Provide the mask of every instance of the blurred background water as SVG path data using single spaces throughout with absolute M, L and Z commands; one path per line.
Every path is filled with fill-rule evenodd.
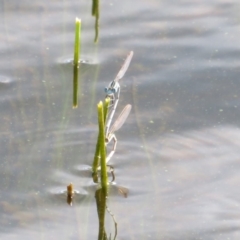
M 96 187 L 92 182 L 90 168 L 93 158 L 98 130 L 96 104 L 105 97 L 104 88 L 116 75 L 129 51 L 134 50 L 134 57 L 125 77 L 121 81 L 121 95 L 117 115 L 128 102 L 134 106 L 124 126 L 119 132 L 117 150 L 111 162 L 115 169 L 116 183 L 110 192 L 108 206 L 118 222 L 118 239 L 167 239 L 171 240 L 194 239 L 240 239 L 239 189 L 240 185 L 240 159 L 239 155 L 240 139 L 240 83 L 239 79 L 240 52 L 239 35 L 240 31 L 239 2 L 235 0 L 172 1 L 100 1 L 100 14 L 99 44 L 94 44 L 94 19 L 91 15 L 91 1 L 28 1 L 2 0 L 0 4 L 0 110 L 1 114 L 0 135 L 0 214 L 0 239 L 97 239 L 98 223 L 94 194 Z M 81 65 L 78 109 L 72 109 L 72 65 L 75 16 L 82 19 L 82 60 L 86 62 Z M 74 199 L 73 207 L 68 206 L 63 192 L 71 181 L 79 192 Z M 117 193 L 117 185 L 129 188 L 129 198 L 124 198 Z M 108 215 L 107 224 L 109 232 L 113 232 L 111 221 Z

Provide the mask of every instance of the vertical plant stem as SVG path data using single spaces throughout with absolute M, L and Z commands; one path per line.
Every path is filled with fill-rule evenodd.
M 101 184 L 104 194 L 107 195 L 107 191 L 108 179 L 106 161 L 106 151 L 105 140 L 105 136 L 104 125 L 105 127 L 104 120 L 103 103 L 100 101 L 98 105 L 98 115 L 99 129 L 99 133 L 100 137 L 99 138 L 100 146 L 101 166 Z
M 100 134 L 98 134 L 98 137 L 96 146 L 94 158 L 92 167 L 93 177 L 94 178 L 93 181 L 96 182 L 97 182 L 97 170 L 99 165 L 100 155 Z
M 78 106 L 78 83 L 79 65 L 80 53 L 81 29 L 81 20 L 77 18 L 76 17 L 75 28 L 75 37 L 74 52 L 74 56 L 73 73 L 73 108 L 77 108 Z
M 73 108 L 77 108 L 78 106 L 78 75 L 79 69 L 77 65 L 74 65 L 73 68 Z
M 98 240 L 103 240 L 107 239 L 107 237 L 105 229 L 105 219 L 106 199 L 107 201 L 106 196 L 103 191 L 103 189 L 98 189 L 95 194 L 96 201 L 97 207 L 98 216 L 99 220 L 99 229 Z
M 80 48 L 81 32 L 81 20 L 77 18 L 76 17 L 75 26 L 75 36 L 74 53 L 74 65 L 77 66 L 78 66 L 79 62 L 80 52 Z
M 96 0 L 92 0 L 92 16 L 95 16 L 96 14 Z
M 99 14 L 100 16 L 99 10 L 100 12 L 99 7 L 99 0 L 95 0 L 94 3 L 94 9 L 91 11 L 94 12 L 95 20 L 95 37 L 94 42 L 96 43 L 98 42 L 99 34 Z
M 104 105 L 104 128 L 106 124 L 106 121 L 108 113 L 109 106 L 110 102 L 110 98 L 108 96 L 105 100 Z
M 100 134 L 98 134 L 98 136 L 95 152 L 93 164 L 92 166 L 93 176 L 96 176 L 97 172 L 97 169 L 99 165 L 100 153 Z M 104 121 L 104 127 L 105 129 L 106 120 L 108 112 L 109 104 L 110 104 L 110 100 L 111 99 L 107 98 L 104 103 L 103 109 Z M 104 133 L 104 139 L 105 137 L 105 131 Z M 95 179 L 94 182 L 96 182 Z M 105 139 L 104 140 L 105 142 Z

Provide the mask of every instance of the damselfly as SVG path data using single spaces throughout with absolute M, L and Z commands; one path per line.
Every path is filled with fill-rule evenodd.
M 109 115 L 106 125 L 106 136 L 108 135 L 108 131 L 111 124 L 112 119 L 114 114 L 119 100 L 120 92 L 120 86 L 119 81 L 125 74 L 128 68 L 130 63 L 133 56 L 133 51 L 131 51 L 128 55 L 124 63 L 114 80 L 110 82 L 110 84 L 105 89 L 106 94 L 106 98 L 109 97 L 111 101 L 110 105 L 111 103 L 112 108 Z

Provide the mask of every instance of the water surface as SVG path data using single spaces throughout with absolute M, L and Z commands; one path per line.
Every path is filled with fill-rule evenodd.
M 115 76 L 129 51 L 134 50 L 134 56 L 128 72 L 121 82 L 121 96 L 117 113 L 128 103 L 133 104 L 133 109 L 123 128 L 119 131 L 117 151 L 110 163 L 115 166 L 116 182 L 111 188 L 108 205 L 118 224 L 118 239 L 167 239 L 172 240 L 191 239 L 239 239 L 240 232 L 239 197 L 238 190 L 240 185 L 239 168 L 240 117 L 239 110 L 240 96 L 239 67 L 240 63 L 239 30 L 240 23 L 238 11 L 240 7 L 238 1 L 142 1 L 135 4 L 131 1 L 101 1 L 99 44 L 94 44 L 94 19 L 91 15 L 91 2 L 67 1 L 14 1 L 3 1 L 0 5 L 1 36 L 0 47 L 0 109 L 1 113 L 0 138 L 1 165 L 0 172 L 0 204 L 1 218 L 0 223 L 1 239 L 97 239 L 98 223 L 94 194 L 97 187 L 92 181 L 90 168 L 97 138 L 97 120 L 96 103 L 105 97 L 104 89 Z M 79 109 L 72 109 L 72 58 L 75 16 L 82 19 L 82 62 L 80 76 Z M 72 208 L 67 205 L 64 192 L 71 181 L 77 191 Z M 128 199 L 121 196 L 117 190 L 120 185 L 129 189 Z M 109 215 L 106 222 L 108 232 L 113 232 L 113 224 Z

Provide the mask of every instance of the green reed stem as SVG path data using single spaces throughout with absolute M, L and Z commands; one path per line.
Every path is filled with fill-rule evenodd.
M 96 5 L 97 0 L 92 0 L 92 16 L 96 16 L 96 9 L 97 3 Z
M 98 42 L 99 34 L 99 17 L 100 13 L 99 6 L 99 0 L 93 0 L 92 5 L 92 15 L 95 16 L 95 35 L 94 42 L 96 43 Z
M 93 176 L 97 174 L 97 169 L 99 165 L 99 161 L 101 153 L 100 152 L 100 133 L 99 131 L 95 152 L 93 164 L 92 166 Z M 105 128 L 106 118 L 107 118 L 108 110 L 110 102 L 110 100 L 111 99 L 107 98 L 104 103 L 103 108 L 104 125 L 104 129 Z M 105 130 L 104 132 L 104 139 L 105 137 Z M 104 145 L 105 143 L 105 138 L 104 140 Z
M 92 167 L 93 177 L 95 176 L 97 178 L 97 170 L 99 165 L 100 155 L 100 134 L 98 134 L 98 137 L 96 146 L 94 158 Z M 97 182 L 97 180 L 97 179 L 93 181 L 96 182 Z
M 104 110 L 103 103 L 100 101 L 98 105 L 98 113 L 99 131 L 99 136 L 100 134 L 99 140 L 100 146 L 101 166 L 101 184 L 104 194 L 108 195 L 107 194 L 108 177 L 107 173 L 106 156 L 105 133 L 104 126 L 105 128 L 104 115 Z
M 81 20 L 77 18 L 76 17 L 75 28 L 75 37 L 74 52 L 74 56 L 73 73 L 73 108 L 77 108 L 78 106 L 78 83 L 79 65 L 80 53 L 81 29 Z
M 99 221 L 99 227 L 98 240 L 104 240 L 108 239 L 107 236 L 105 229 L 105 213 L 106 207 L 107 195 L 105 194 L 104 193 L 103 189 L 98 189 L 95 193 L 96 202 L 98 215 Z
M 104 106 L 103 105 L 104 109 L 104 126 L 105 126 L 108 113 L 109 106 L 110 102 L 110 98 L 109 97 L 105 99 Z
M 75 26 L 75 36 L 74 53 L 74 65 L 77 66 L 78 66 L 79 62 L 80 54 L 80 50 L 82 49 L 80 49 L 81 33 L 81 20 L 77 18 L 76 17 Z
M 73 108 L 77 108 L 78 106 L 78 77 L 79 69 L 78 65 L 74 65 L 73 68 Z

